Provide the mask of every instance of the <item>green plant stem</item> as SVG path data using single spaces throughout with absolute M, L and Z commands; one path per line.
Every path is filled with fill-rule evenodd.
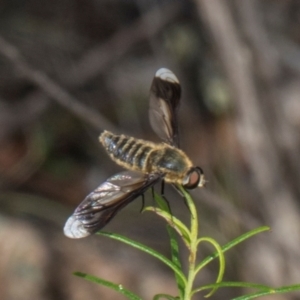
M 180 187 L 185 197 L 186 201 L 187 204 L 191 214 L 191 218 L 190 245 L 189 266 L 188 275 L 186 287 L 184 293 L 184 300 L 190 300 L 191 298 L 194 280 L 197 273 L 195 269 L 196 265 L 197 248 L 198 244 L 197 240 L 198 238 L 198 218 L 196 208 L 193 201 L 190 196 L 184 189 Z

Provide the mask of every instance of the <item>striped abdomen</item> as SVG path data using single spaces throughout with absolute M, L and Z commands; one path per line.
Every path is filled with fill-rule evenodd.
M 99 139 L 102 144 L 105 148 L 113 160 L 122 166 L 128 169 L 137 170 L 147 172 L 151 171 L 147 169 L 149 154 L 154 150 L 155 144 L 123 135 L 115 135 L 107 131 L 105 131 L 100 135 Z

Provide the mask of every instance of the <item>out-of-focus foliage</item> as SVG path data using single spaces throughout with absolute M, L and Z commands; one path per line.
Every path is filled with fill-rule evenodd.
M 249 241 L 237 251 L 229 253 L 226 280 L 243 280 L 277 286 L 300 282 L 299 250 L 300 240 L 299 208 L 300 184 L 300 106 L 300 47 L 300 4 L 297 0 L 283 1 L 234 0 L 154 1 L 91 0 L 27 1 L 6 0 L 0 3 L 0 273 L 0 298 L 4 300 L 19 299 L 118 299 L 115 294 L 71 276 L 72 271 L 82 271 L 122 284 L 148 300 L 155 293 L 171 293 L 176 290 L 169 272 L 147 257 L 97 236 L 80 241 L 68 240 L 62 233 L 62 227 L 69 213 L 86 195 L 109 176 L 120 170 L 101 149 L 97 139 L 101 130 L 107 129 L 158 142 L 148 122 L 148 90 L 156 70 L 163 66 L 172 69 L 181 81 L 183 93 L 179 116 L 182 147 L 196 164 L 203 168 L 209 181 L 205 190 L 193 192 L 193 198 L 197 199 L 203 231 L 223 244 L 245 231 L 261 225 L 268 225 L 274 230 L 266 237 Z M 144 242 L 166 254 L 169 250 L 162 222 L 148 215 L 140 215 L 141 201 L 137 200 L 122 211 L 106 228 Z M 173 213 L 185 218 L 186 210 L 182 198 L 171 189 L 166 189 Z M 199 280 L 209 283 L 215 278 L 217 267 L 211 266 Z M 229 289 L 222 293 L 213 295 L 214 299 L 230 299 L 237 294 Z M 285 295 L 283 299 L 298 299 Z

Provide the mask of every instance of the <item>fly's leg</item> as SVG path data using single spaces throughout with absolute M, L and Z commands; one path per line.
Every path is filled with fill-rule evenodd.
M 170 204 L 164 193 L 165 186 L 165 182 L 166 181 L 162 180 L 161 189 L 161 196 L 164 200 L 166 203 L 167 207 L 167 211 L 171 216 L 171 220 L 174 225 L 173 219 L 173 215 Z
M 165 182 L 163 179 L 161 183 L 161 188 L 160 195 L 166 203 L 167 205 L 167 211 L 172 215 L 170 204 L 168 200 L 167 199 L 164 194 Z M 154 201 L 155 199 L 154 186 L 153 188 L 153 185 L 151 189 L 152 191 L 152 197 Z M 154 207 L 157 205 L 153 205 Z
M 145 199 L 144 194 L 145 193 L 141 194 L 142 200 L 142 206 L 140 212 L 141 214 L 145 206 Z
M 162 180 L 161 187 L 161 194 L 164 198 L 164 194 L 165 182 L 166 181 Z
M 166 181 L 162 180 L 161 189 L 161 197 L 163 198 L 166 203 L 168 208 L 168 212 L 172 215 L 170 204 L 164 193 L 165 189 L 165 182 Z

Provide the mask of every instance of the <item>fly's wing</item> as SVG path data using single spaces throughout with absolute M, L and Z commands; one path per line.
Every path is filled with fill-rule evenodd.
M 140 172 L 130 171 L 124 171 L 109 178 L 85 198 L 79 205 L 67 221 L 64 228 L 64 234 L 70 238 L 82 238 L 90 235 L 101 229 L 103 227 L 111 220 L 118 211 L 132 201 L 137 197 L 142 194 L 151 186 L 157 182 L 163 175 L 157 174 L 144 174 Z
M 156 134 L 162 139 L 169 144 L 173 146 L 179 147 L 178 124 L 176 115 L 181 95 L 181 89 L 179 81 L 172 71 L 165 68 L 160 68 L 156 73 L 151 86 L 150 93 L 150 99 L 149 116 L 151 125 Z

